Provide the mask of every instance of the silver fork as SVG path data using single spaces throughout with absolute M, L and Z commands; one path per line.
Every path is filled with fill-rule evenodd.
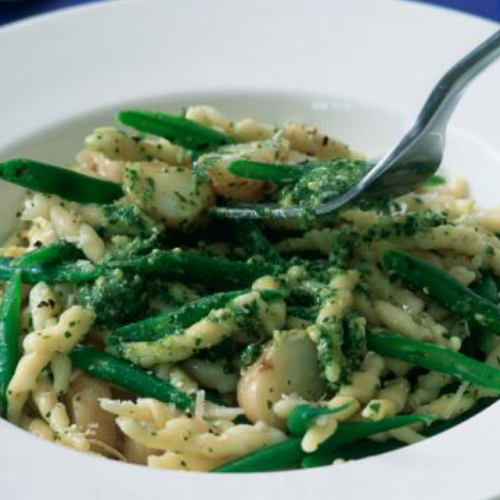
M 321 216 L 332 212 L 352 201 L 371 198 L 382 195 L 401 195 L 410 191 L 438 170 L 443 158 L 447 125 L 468 84 L 480 73 L 500 56 L 500 30 L 460 60 L 443 76 L 434 88 L 412 126 L 397 144 L 353 187 L 342 195 L 328 198 L 328 193 L 325 193 L 325 201 L 315 209 L 316 215 Z M 280 207 L 276 205 L 248 204 L 235 207 L 217 207 L 216 214 L 221 217 L 239 219 L 288 218 L 300 217 L 303 213 L 303 209 L 299 207 Z

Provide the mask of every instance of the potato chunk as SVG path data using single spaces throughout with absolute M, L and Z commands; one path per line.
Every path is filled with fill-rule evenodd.
M 301 331 L 291 331 L 278 334 L 275 339 L 265 350 L 258 360 L 243 374 L 238 386 L 238 401 L 248 418 L 253 422 L 262 421 L 269 425 L 283 429 L 286 423 L 273 412 L 273 404 L 279 400 L 283 394 L 296 394 L 307 400 L 318 400 L 325 392 L 325 386 L 320 377 L 320 371 L 317 360 L 317 354 L 315 346 L 309 338 Z

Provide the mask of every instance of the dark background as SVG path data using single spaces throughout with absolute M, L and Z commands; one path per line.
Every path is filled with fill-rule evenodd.
M 103 0 L 0 0 L 0 26 L 29 16 L 71 6 Z M 500 22 L 500 0 L 413 0 L 424 3 L 442 6 L 470 13 Z

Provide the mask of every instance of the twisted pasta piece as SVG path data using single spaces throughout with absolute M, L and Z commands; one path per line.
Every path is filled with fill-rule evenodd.
M 197 418 L 188 418 L 173 406 L 151 399 L 142 398 L 136 402 L 101 399 L 101 408 L 118 416 L 117 422 L 121 430 L 135 445 L 127 445 L 134 460 L 144 461 L 146 453 L 150 454 L 147 459 L 149 465 L 173 469 L 208 470 L 231 458 L 235 458 L 260 448 L 280 441 L 286 436 L 280 431 L 261 423 L 254 425 L 236 425 L 223 418 L 233 418 L 240 413 L 238 409 L 219 408 L 210 403 L 205 403 L 204 418 L 216 418 L 211 422 Z M 156 457 L 158 450 L 167 451 L 162 457 Z
M 191 106 L 187 108 L 185 115 L 186 118 L 206 126 L 214 128 L 225 133 L 229 133 L 233 130 L 234 123 L 226 118 L 220 111 L 212 107 L 204 105 L 199 105 L 197 106 Z
M 365 407 L 361 414 L 365 418 L 377 421 L 397 415 L 405 408 L 410 390 L 410 384 L 406 379 L 399 377 L 387 383 Z M 389 438 L 394 438 L 409 444 L 425 439 L 412 429 L 408 427 L 404 427 L 373 436 L 372 439 L 379 441 L 385 440 Z
M 357 271 L 349 271 L 336 274 L 330 282 L 328 293 L 322 304 L 314 325 L 308 327 L 307 332 L 312 341 L 316 344 L 318 351 L 318 358 L 322 366 L 325 378 L 333 387 L 338 383 L 342 375 L 343 365 L 342 361 L 343 355 L 341 350 L 342 334 L 342 321 L 353 305 L 353 297 L 352 292 L 359 280 L 359 275 Z
M 417 388 L 410 394 L 408 402 L 411 408 L 415 409 L 429 403 L 438 397 L 443 387 L 447 385 L 453 380 L 452 376 L 436 372 L 430 372 L 417 378 Z
M 421 313 L 420 323 L 416 322 L 409 313 L 405 312 L 402 308 L 396 306 L 390 303 L 378 300 L 374 304 L 374 308 L 382 325 L 394 331 L 419 341 L 436 343 L 457 351 L 461 348 L 461 342 L 459 338 L 454 336 L 450 337 L 446 328 L 432 319 L 432 317 L 425 313 Z
M 351 382 L 350 384 L 341 386 L 338 392 L 326 405 L 329 408 L 336 408 L 349 402 L 353 403 L 346 409 L 347 413 L 352 412 L 351 415 L 355 413 L 362 405 L 366 405 L 374 396 L 379 389 L 381 384 L 380 380 L 384 367 L 384 359 L 379 355 L 372 353 L 368 353 L 362 363 L 359 371 L 353 373 Z
M 245 334 L 245 329 L 241 324 L 240 312 L 246 308 L 256 309 L 256 320 L 267 335 L 272 335 L 273 331 L 283 327 L 285 319 L 284 308 L 279 308 L 282 313 L 276 314 L 276 308 L 271 308 L 260 296 L 259 292 L 253 291 L 234 298 L 225 308 L 213 311 L 206 317 L 185 330 L 182 335 L 168 336 L 156 342 L 131 342 L 123 347 L 123 355 L 131 361 L 144 367 L 151 367 L 160 363 L 172 363 L 189 358 L 198 350 L 208 348 L 218 344 L 227 338 L 238 333 Z
M 44 282 L 39 282 L 31 289 L 29 298 L 32 323 L 35 330 L 39 330 L 49 325 L 55 316 L 59 314 L 61 310 L 61 306 L 58 294 Z M 67 355 L 59 353 L 55 353 L 50 363 L 52 372 L 54 379 L 54 390 L 57 395 L 62 394 L 66 392 L 69 385 L 71 373 L 71 362 Z
M 291 394 L 282 394 L 280 399 L 274 403 L 273 408 L 274 413 L 279 417 L 285 421 L 293 410 L 295 408 L 300 405 L 309 403 L 305 399 L 297 394 L 293 393 Z
M 191 162 L 189 154 L 184 148 L 177 146 L 163 138 L 147 139 L 133 138 L 112 127 L 103 127 L 97 129 L 85 139 L 85 149 L 78 157 L 79 166 L 92 171 L 103 177 L 119 182 L 122 180 L 124 166 L 126 162 L 148 161 L 157 160 L 165 162 L 171 165 L 182 165 L 189 166 Z
M 138 421 L 151 423 L 158 428 L 163 428 L 167 422 L 182 415 L 182 413 L 173 405 L 167 404 L 151 398 L 140 398 L 135 401 L 122 401 L 103 398 L 99 402 L 102 409 L 117 416 L 132 419 Z
M 317 418 L 313 425 L 309 428 L 303 437 L 301 442 L 301 446 L 304 451 L 308 453 L 315 452 L 321 444 L 335 433 L 338 427 L 338 420 L 335 415 L 326 415 Z
M 417 320 L 425 309 L 425 302 L 412 292 L 407 289 L 390 282 L 386 274 L 382 273 L 378 266 L 369 263 L 363 273 L 363 279 L 369 286 L 375 297 L 384 301 L 394 303 L 401 308 L 413 318 Z
M 317 251 L 325 255 L 329 255 L 332 249 L 338 241 L 338 233 L 334 230 L 329 228 L 325 229 L 313 229 L 305 233 L 299 237 L 288 238 L 276 244 L 276 248 L 281 252 L 292 252 Z
M 121 160 L 112 160 L 105 156 L 105 154 L 99 151 L 85 149 L 79 153 L 76 158 L 77 163 L 75 168 L 84 173 L 96 176 L 117 183 L 122 182 L 125 165 L 125 161 Z
M 249 118 L 236 122 L 232 122 L 225 117 L 217 110 L 208 106 L 190 106 L 186 113 L 186 118 L 190 119 L 207 126 L 215 128 L 236 138 L 238 142 L 248 142 L 265 140 L 271 138 L 276 131 L 275 127 L 266 124 L 262 124 L 253 119 Z
M 353 372 L 351 384 L 341 386 L 337 393 L 331 400 L 324 403 L 327 408 L 332 409 L 336 409 L 342 406 L 346 406 L 343 410 L 320 419 L 306 433 L 302 441 L 302 446 L 305 451 L 315 451 L 320 443 L 324 441 L 334 434 L 337 428 L 338 422 L 348 420 L 358 412 L 362 405 L 366 405 L 374 396 L 380 387 L 380 379 L 384 366 L 384 362 L 383 358 L 373 353 L 368 353 L 361 365 L 360 370 L 354 373 Z
M 151 467 L 172 470 L 180 470 L 204 472 L 210 471 L 225 462 L 225 459 L 221 458 L 199 456 L 185 453 L 174 453 L 168 451 L 159 456 L 152 454 L 147 457 L 147 465 Z
M 23 426 L 27 431 L 40 438 L 46 440 L 50 442 L 54 442 L 55 438 L 54 434 L 52 430 L 46 422 L 39 418 L 32 419 L 26 418 L 27 422 Z
M 301 445 L 303 450 L 310 453 L 316 451 L 319 445 L 334 434 L 337 429 L 339 422 L 347 420 L 353 416 L 359 409 L 359 405 L 348 397 L 339 397 L 335 406 L 331 405 L 330 409 L 337 408 L 347 405 L 347 407 L 341 409 L 334 414 L 321 416 L 314 423 L 307 431 L 303 437 Z M 285 395 L 273 405 L 273 410 L 280 418 L 285 419 L 289 416 L 293 409 L 302 404 L 312 404 L 295 394 Z
M 29 304 L 33 328 L 35 330 L 39 330 L 44 328 L 49 325 L 50 320 L 58 315 L 61 310 L 61 305 L 58 296 L 52 288 L 44 282 L 38 282 L 31 290 L 29 296 Z
M 428 404 L 422 405 L 415 409 L 415 413 L 427 414 L 439 420 L 448 420 L 457 417 L 473 407 L 477 400 L 478 399 L 468 392 L 460 393 L 454 394 L 446 394 L 441 396 Z
M 53 388 L 56 395 L 60 395 L 65 394 L 68 390 L 70 382 L 72 370 L 72 365 L 68 354 L 55 353 L 50 363 L 51 370 L 53 377 Z
M 56 353 L 69 353 L 76 344 L 83 339 L 92 326 L 95 316 L 93 312 L 87 310 L 80 306 L 73 306 L 61 315 L 57 324 L 31 333 L 23 341 L 24 353 L 19 362 L 14 375 L 8 387 L 8 419 L 15 423 L 20 421 L 22 410 L 30 392 L 35 388 L 37 379 L 44 367 L 48 365 Z
M 117 416 L 125 417 L 144 422 L 149 422 L 160 428 L 164 427 L 168 421 L 183 415 L 183 413 L 176 409 L 174 405 L 170 405 L 151 398 L 139 398 L 135 402 L 114 400 L 103 397 L 99 401 L 100 405 L 102 409 Z M 226 420 L 231 421 L 243 413 L 239 408 L 223 407 L 204 400 L 202 418 L 205 420 Z
M 189 394 L 197 391 L 198 387 L 198 383 L 183 369 L 176 365 L 163 363 L 154 367 L 155 374 L 160 378 L 167 381 L 181 391 Z
M 458 180 L 456 188 L 452 187 L 453 180 L 442 188 L 433 190 L 423 193 L 410 193 L 401 198 L 401 202 L 406 204 L 409 211 L 416 212 L 431 211 L 437 213 L 446 213 L 448 218 L 455 219 L 459 219 L 472 213 L 476 205 L 473 200 L 455 196 L 455 193 L 459 194 L 464 188 L 459 186 L 460 180 Z M 448 185 L 451 189 L 447 190 Z
M 354 157 L 347 145 L 320 132 L 317 128 L 309 126 L 296 122 L 289 122 L 282 128 L 282 136 L 291 142 L 291 148 L 302 153 L 322 159 L 330 159 L 338 157 Z
M 212 425 L 204 421 L 182 416 L 168 421 L 164 427 L 159 429 L 155 425 L 145 422 L 139 422 L 133 419 L 125 417 L 117 417 L 117 424 L 124 433 L 144 446 L 150 448 L 209 458 L 224 459 L 234 458 L 245 455 L 263 447 L 283 441 L 285 437 L 284 433 L 263 423 L 258 423 L 253 425 L 241 424 L 235 425 L 228 422 Z
M 82 251 L 88 259 L 94 262 L 98 262 L 104 257 L 105 251 L 105 244 L 101 238 L 89 224 L 80 222 L 79 218 L 61 205 L 53 205 L 50 210 L 50 220 L 58 237 L 76 244 Z
M 301 444 L 303 451 L 310 453 L 316 451 L 319 445 L 335 434 L 338 427 L 338 423 L 349 419 L 358 412 L 360 407 L 359 403 L 348 396 L 339 396 L 335 404 L 331 400 L 328 404 L 329 409 L 339 409 L 335 414 L 320 416 L 308 430 L 303 437 Z
M 362 412 L 362 417 L 377 421 L 396 415 L 404 409 L 410 389 L 410 384 L 405 378 L 397 378 L 387 383 L 365 407 Z
M 79 431 L 76 425 L 71 425 L 70 420 L 65 407 L 63 403 L 59 402 L 49 378 L 45 372 L 38 376 L 37 382 L 33 390 L 33 400 L 41 416 L 47 423 L 54 434 L 55 439 L 69 446 L 81 451 L 90 451 L 90 445 L 85 435 Z

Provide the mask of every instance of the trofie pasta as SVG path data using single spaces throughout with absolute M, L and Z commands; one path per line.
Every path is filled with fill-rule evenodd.
M 235 123 L 209 106 L 194 106 L 177 115 L 127 109 L 117 116 L 126 130 L 108 127 L 91 131 L 73 165 L 65 168 L 20 158 L 0 163 L 0 177 L 29 190 L 15 228 L 1 250 L 0 359 L 0 408 L 3 417 L 42 439 L 117 460 L 164 469 L 227 472 L 275 471 L 337 464 L 394 450 L 420 441 L 461 422 L 495 401 L 500 393 L 500 268 L 499 211 L 479 210 L 468 196 L 466 181 L 432 177 L 414 191 L 395 199 L 382 198 L 351 204 L 327 218 L 316 218 L 314 210 L 326 192 L 341 194 L 368 171 L 372 165 L 345 145 L 311 126 L 295 122 L 274 126 L 248 118 Z M 230 221 L 220 218 L 217 207 L 239 203 L 270 202 L 301 207 L 303 215 L 294 220 Z

